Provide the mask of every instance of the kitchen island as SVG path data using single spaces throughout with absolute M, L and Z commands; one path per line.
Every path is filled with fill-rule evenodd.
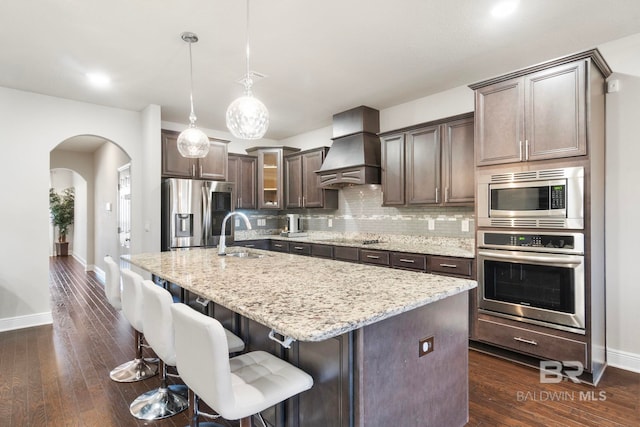
M 193 296 L 211 301 L 209 313 L 237 332 L 245 341 L 249 350 L 263 349 L 278 355 L 301 367 L 314 377 L 314 388 L 280 406 L 266 416 L 276 425 L 297 426 L 384 426 L 393 425 L 416 426 L 440 425 L 463 426 L 468 417 L 467 354 L 468 324 L 468 291 L 476 286 L 476 281 L 379 267 L 256 250 L 248 251 L 253 256 L 237 257 L 231 253 L 246 250 L 241 248 L 228 248 L 229 255 L 219 257 L 215 248 L 131 255 L 124 258 L 133 264 L 186 291 L 185 303 Z M 293 343 L 286 349 L 266 336 L 273 331 L 277 340 Z

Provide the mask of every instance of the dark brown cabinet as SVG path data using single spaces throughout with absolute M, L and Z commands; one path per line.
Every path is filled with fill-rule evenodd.
M 434 255 L 430 255 L 429 258 L 428 272 L 435 274 L 438 274 L 454 276 L 459 276 L 467 278 L 470 278 L 474 276 L 473 271 L 473 259 Z
M 388 206 L 417 205 L 447 205 L 472 204 L 474 200 L 474 128 L 472 115 L 465 115 L 449 121 L 427 124 L 406 130 L 381 135 L 382 147 L 382 177 L 383 205 Z
M 286 187 L 285 208 L 337 208 L 337 203 L 338 197 L 337 190 L 325 190 L 320 187 L 320 177 L 314 172 L 320 169 L 329 147 L 320 148 L 285 156 L 285 179 Z
M 479 166 L 587 155 L 587 93 L 586 60 L 581 60 L 566 64 L 558 65 L 529 74 L 497 82 L 484 86 L 480 84 L 471 87 L 475 89 L 476 115 L 477 162 Z
M 162 164 L 161 173 L 162 177 L 202 179 L 223 181 L 227 180 L 227 147 L 228 141 L 210 138 L 210 147 L 209 152 L 205 158 L 198 159 L 186 158 L 181 155 L 178 150 L 177 145 L 178 132 L 163 130 L 161 135 L 162 151 Z
M 246 150 L 251 155 L 255 154 L 258 160 L 257 167 L 257 195 L 258 209 L 283 209 L 284 205 L 284 181 L 283 160 L 284 156 L 300 151 L 299 149 L 288 147 L 253 147 Z
M 235 183 L 236 201 L 236 209 L 256 209 L 257 205 L 256 199 L 257 193 L 256 188 L 257 162 L 257 158 L 253 156 L 242 155 L 238 154 L 228 154 L 228 177 L 227 181 Z

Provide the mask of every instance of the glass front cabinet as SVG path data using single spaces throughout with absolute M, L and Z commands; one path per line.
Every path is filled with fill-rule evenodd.
M 253 147 L 246 150 L 248 154 L 257 156 L 258 161 L 257 170 L 257 181 L 258 209 L 284 209 L 284 164 L 283 159 L 285 155 L 291 154 L 300 151 L 299 149 L 290 147 Z

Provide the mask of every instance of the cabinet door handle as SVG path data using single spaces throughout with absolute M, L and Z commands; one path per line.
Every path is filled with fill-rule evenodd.
M 409 259 L 404 259 L 402 258 L 398 261 L 408 263 L 415 263 L 415 260 Z
M 523 161 L 523 149 L 522 142 L 520 139 L 519 144 L 519 161 Z
M 200 176 L 202 176 L 203 172 L 203 168 L 201 164 L 200 163 L 199 168 Z
M 537 346 L 538 344 L 536 341 L 523 338 L 519 337 L 514 337 L 513 339 L 519 342 L 525 343 L 531 345 Z
M 525 141 L 525 160 L 528 161 L 529 159 L 529 151 L 530 147 L 528 139 L 526 140 Z
M 439 189 L 437 186 L 435 189 L 435 203 L 439 203 Z
M 372 255 L 367 255 L 367 258 L 374 259 L 378 259 L 381 257 Z
M 445 198 L 444 202 L 447 203 L 448 203 L 449 199 L 449 187 L 447 187 L 449 186 L 445 187 Z
M 301 206 L 301 199 L 302 198 L 298 197 L 298 206 Z
M 304 195 L 302 198 L 302 207 L 304 207 L 306 203 L 306 198 Z
M 192 167 L 192 176 L 196 177 L 194 176 L 196 176 L 195 173 L 195 164 L 193 164 Z
M 458 266 L 453 264 L 450 264 L 442 263 L 438 265 L 441 267 L 454 268 L 458 268 Z

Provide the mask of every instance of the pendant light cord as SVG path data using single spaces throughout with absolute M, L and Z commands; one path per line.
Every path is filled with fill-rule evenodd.
M 192 53 L 191 49 L 192 45 L 192 41 L 188 41 L 189 47 L 189 53 L 190 75 L 190 104 L 191 110 L 189 118 L 191 125 L 193 126 L 197 118 L 196 117 L 194 112 L 193 93 L 193 76 L 192 57 Z
M 250 29 L 250 0 L 247 0 L 246 5 L 246 73 L 245 88 L 248 94 L 250 94 L 253 82 L 250 75 L 250 45 L 249 41 Z

